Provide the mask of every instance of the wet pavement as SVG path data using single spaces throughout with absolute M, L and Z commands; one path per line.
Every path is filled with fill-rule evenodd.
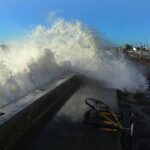
M 135 94 L 129 93 L 124 93 L 120 92 L 119 101 L 119 106 L 121 113 L 126 114 L 128 114 L 132 112 L 134 115 L 133 119 L 134 125 L 133 135 L 132 140 L 132 150 L 150 150 L 150 97 L 149 92 L 150 94 L 150 88 L 144 93 L 139 93 Z
M 94 150 L 98 149 L 103 150 L 121 150 L 120 141 L 120 135 L 117 133 L 109 133 L 100 131 L 100 129 L 96 127 L 90 126 L 83 123 L 83 120 L 85 111 L 89 109 L 87 105 L 86 105 L 84 101 L 86 97 L 91 97 L 99 99 L 109 105 L 114 111 L 118 111 L 117 96 L 116 91 L 114 90 L 107 89 L 103 88 L 87 86 L 83 85 L 78 89 L 64 105 L 55 115 L 52 119 L 47 117 L 47 121 L 45 125 L 44 125 L 37 131 L 36 129 L 36 134 L 32 134 L 32 130 L 31 129 L 30 134 L 25 136 L 20 143 L 15 145 L 13 149 L 17 150 L 61 150 L 70 150 L 68 149 L 75 150 Z

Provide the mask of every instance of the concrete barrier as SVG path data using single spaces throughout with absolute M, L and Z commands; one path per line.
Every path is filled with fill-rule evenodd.
M 40 118 L 41 118 L 51 110 L 53 110 L 53 114 L 55 110 L 51 108 L 57 107 L 57 105 L 61 100 L 62 104 L 63 104 L 74 91 L 79 87 L 80 83 L 76 75 L 72 74 L 69 74 L 59 79 L 54 81 L 50 84 L 46 86 L 31 93 L 25 97 L 14 102 L 2 108 L 0 108 L 0 150 L 5 150 L 10 148 L 13 144 L 19 138 L 30 128 L 36 123 L 38 122 Z

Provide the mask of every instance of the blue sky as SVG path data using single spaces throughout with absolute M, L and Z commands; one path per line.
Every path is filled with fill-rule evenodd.
M 89 26 L 96 29 L 103 35 L 107 37 L 116 43 L 120 44 L 125 43 L 137 43 L 141 41 L 150 44 L 150 0 L 0 0 L 0 43 L 6 42 L 12 39 L 20 38 L 28 31 L 32 29 L 39 24 L 46 25 L 48 24 L 47 18 L 50 11 L 61 10 L 59 15 L 60 15 L 67 19 L 78 19 L 80 20 Z

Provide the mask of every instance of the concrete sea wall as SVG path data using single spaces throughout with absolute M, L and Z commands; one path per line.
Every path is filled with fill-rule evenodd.
M 50 111 L 53 110 L 52 114 L 59 103 L 61 102 L 62 106 L 67 100 L 69 96 L 71 96 L 74 91 L 79 87 L 80 83 L 76 75 L 72 74 L 68 75 L 64 76 L 54 81 L 50 84 L 46 86 L 31 93 L 25 97 L 14 102 L 4 107 L 0 108 L 0 150 L 5 150 L 10 148 L 16 140 L 20 138 L 23 134 L 41 118 Z

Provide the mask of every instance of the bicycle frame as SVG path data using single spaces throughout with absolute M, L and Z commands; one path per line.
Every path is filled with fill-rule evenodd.
M 90 124 L 92 124 L 97 126 L 101 129 L 100 130 L 104 131 L 113 132 L 119 131 L 119 132 L 123 130 L 127 130 L 129 131 L 132 129 L 123 126 L 119 119 L 120 116 L 114 113 L 109 107 L 109 106 L 98 100 L 91 98 L 87 98 L 85 101 L 85 102 L 91 109 L 86 112 L 85 117 L 85 123 Z M 100 121 L 94 120 L 96 121 L 91 121 L 87 120 L 91 117 L 89 117 L 90 113 L 95 113 L 96 117 L 98 117 Z

